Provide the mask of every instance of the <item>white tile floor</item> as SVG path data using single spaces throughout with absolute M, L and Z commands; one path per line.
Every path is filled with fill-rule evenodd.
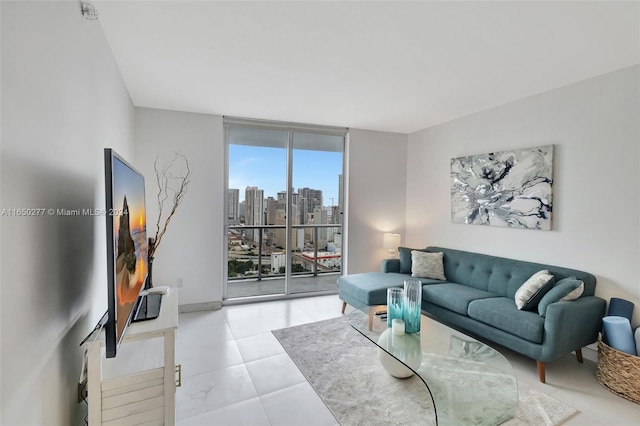
M 224 307 L 220 310 L 179 315 L 176 362 L 182 364 L 183 386 L 176 393 L 178 425 L 227 426 L 252 425 L 332 426 L 338 423 L 270 332 L 275 329 L 323 320 L 339 316 L 341 303 L 336 295 Z M 615 396 L 598 384 L 595 375 L 595 363 L 587 360 L 581 365 L 570 355 L 547 366 L 547 384 L 538 383 L 535 362 L 505 349 L 499 349 L 511 362 L 518 379 L 580 410 L 580 414 L 567 421 L 566 425 L 600 425 L 613 426 L 640 425 L 640 406 Z

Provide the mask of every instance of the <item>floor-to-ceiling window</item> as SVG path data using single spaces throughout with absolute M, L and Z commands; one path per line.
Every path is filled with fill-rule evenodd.
M 258 121 L 233 118 L 225 118 L 228 159 L 227 176 L 227 261 L 225 299 L 232 299 L 336 291 L 336 279 L 342 268 L 342 229 L 344 205 L 343 188 L 344 148 L 346 129 L 338 128 Z

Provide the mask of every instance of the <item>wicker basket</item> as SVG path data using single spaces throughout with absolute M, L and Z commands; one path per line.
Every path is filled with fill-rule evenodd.
M 635 356 L 622 352 L 610 347 L 602 342 L 601 335 L 598 341 L 598 358 L 596 375 L 599 382 L 610 391 L 624 398 L 634 402 L 640 405 L 640 356 Z

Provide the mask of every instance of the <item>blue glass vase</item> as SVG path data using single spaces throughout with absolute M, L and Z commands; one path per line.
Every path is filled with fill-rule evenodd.
M 402 288 L 388 288 L 387 291 L 387 326 L 391 328 L 393 319 L 403 319 L 404 291 Z
M 413 279 L 404 281 L 404 311 L 405 333 L 416 333 L 420 332 L 421 315 L 422 285 L 421 281 Z

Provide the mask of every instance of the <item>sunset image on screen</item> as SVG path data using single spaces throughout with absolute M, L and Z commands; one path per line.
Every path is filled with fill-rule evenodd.
M 114 263 L 117 313 L 117 339 L 121 336 L 139 292 L 145 281 L 148 271 L 146 225 L 144 190 L 144 179 L 114 157 L 114 171 L 113 175 L 114 199 L 113 212 L 106 212 L 113 215 L 114 233 L 114 244 L 116 256 Z

